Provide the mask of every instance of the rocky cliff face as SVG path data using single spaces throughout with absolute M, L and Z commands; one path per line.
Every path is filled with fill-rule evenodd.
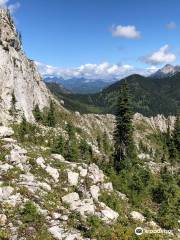
M 33 121 L 34 119 L 32 112 L 35 105 L 38 104 L 41 109 L 48 105 L 50 95 L 37 70 L 35 65 L 33 61 L 28 59 L 24 53 L 22 49 L 21 41 L 21 37 L 16 28 L 10 15 L 8 10 L 4 9 L 0 9 L 0 110 L 1 108 L 0 121 L 1 123 L 5 123 L 14 120 L 18 120 L 24 115 L 28 121 Z

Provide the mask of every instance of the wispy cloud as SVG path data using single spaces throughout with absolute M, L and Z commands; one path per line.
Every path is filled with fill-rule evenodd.
M 169 30 L 173 30 L 177 28 L 177 26 L 175 22 L 173 21 L 169 22 L 166 26 L 167 29 Z
M 10 0 L 0 0 L 0 8 L 7 8 L 12 12 L 10 13 L 14 13 L 20 6 L 20 3 L 19 2 L 13 3 L 15 4 L 10 4 Z
M 120 25 L 116 25 L 118 26 L 112 26 L 111 30 L 113 38 L 114 37 L 121 37 L 131 39 L 139 39 L 141 37 L 141 33 L 137 30 L 135 26 L 131 25 L 124 26 Z
M 148 64 L 155 65 L 167 63 L 174 62 L 176 60 L 176 56 L 175 54 L 170 52 L 170 48 L 168 44 L 167 44 L 163 46 L 158 50 L 146 56 L 142 57 L 141 56 L 141 61 L 142 61 Z

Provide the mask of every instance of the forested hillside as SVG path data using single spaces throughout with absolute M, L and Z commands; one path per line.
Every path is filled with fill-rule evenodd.
M 118 92 L 121 85 L 125 80 L 129 87 L 130 92 L 132 100 L 133 108 L 134 112 L 138 112 L 143 114 L 146 116 L 154 116 L 160 113 L 166 115 L 175 114 L 179 111 L 180 105 L 180 73 L 178 73 L 173 76 L 165 78 L 157 79 L 159 78 L 144 77 L 140 75 L 135 74 L 128 77 L 111 85 L 107 88 L 100 92 L 96 94 L 87 95 L 73 94 L 65 94 L 60 91 L 58 93 L 52 86 L 48 85 L 51 90 L 59 99 L 63 99 L 66 107 L 72 110 L 76 110 L 81 112 L 110 113 L 114 113 L 116 100 L 117 100 Z

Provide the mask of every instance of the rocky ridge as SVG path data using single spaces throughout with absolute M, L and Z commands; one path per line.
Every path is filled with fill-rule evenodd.
M 95 164 L 80 164 L 66 161 L 63 156 L 55 154 L 50 156 L 50 159 L 46 159 L 41 156 L 35 159 L 31 159 L 28 155 L 28 151 L 19 146 L 16 140 L 10 137 L 13 135 L 13 130 L 6 127 L 0 127 L 1 144 L 1 150 L 7 152 L 0 164 L 0 205 L 2 206 L 0 216 L 0 222 L 1 230 L 6 229 L 10 233 L 8 239 L 24 239 L 19 232 L 19 228 L 24 223 L 17 219 L 19 215 L 9 218 L 7 208 L 11 209 L 16 208 L 23 209 L 23 205 L 30 200 L 34 199 L 34 203 L 38 210 L 45 220 L 47 231 L 56 239 L 84 239 L 81 235 L 81 233 L 75 229 L 69 229 L 68 224 L 68 219 L 72 212 L 78 213 L 85 219 L 91 215 L 95 215 L 107 224 L 114 224 L 119 216 L 120 215 L 98 199 L 102 191 L 106 191 L 110 193 L 113 191 L 113 187 L 104 174 Z M 9 182 L 7 187 L 6 182 L 6 178 L 9 173 Z M 48 207 L 44 207 L 48 204 Z
M 50 94 L 45 85 L 40 75 L 37 70 L 36 66 L 33 61 L 28 59 L 22 49 L 21 36 L 18 32 L 10 15 L 9 10 L 5 9 L 0 9 L 0 86 L 1 84 L 0 93 L 0 109 L 1 107 L 0 122 L 2 123 L 6 123 L 13 120 L 18 120 L 24 115 L 28 121 L 33 121 L 34 119 L 32 112 L 36 104 L 42 109 L 47 106 L 49 106 L 49 102 Z

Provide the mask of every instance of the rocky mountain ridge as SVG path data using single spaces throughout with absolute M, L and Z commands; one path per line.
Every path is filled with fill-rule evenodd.
M 33 61 L 28 59 L 24 53 L 22 49 L 21 36 L 18 32 L 10 15 L 9 10 L 5 9 L 0 9 L 0 86 L 1 84 L 0 93 L 0 106 L 1 110 L 0 121 L 2 123 L 20 119 L 24 115 L 28 121 L 33 121 L 34 119 L 32 112 L 36 104 L 41 109 L 49 105 L 49 99 L 51 95 L 47 89 L 40 75 L 37 70 L 36 66 Z
M 151 75 L 150 76 L 154 78 L 159 78 L 170 77 L 174 75 L 176 73 L 180 72 L 180 66 L 178 65 L 174 66 L 170 64 L 166 64 L 165 66 L 157 71 Z

